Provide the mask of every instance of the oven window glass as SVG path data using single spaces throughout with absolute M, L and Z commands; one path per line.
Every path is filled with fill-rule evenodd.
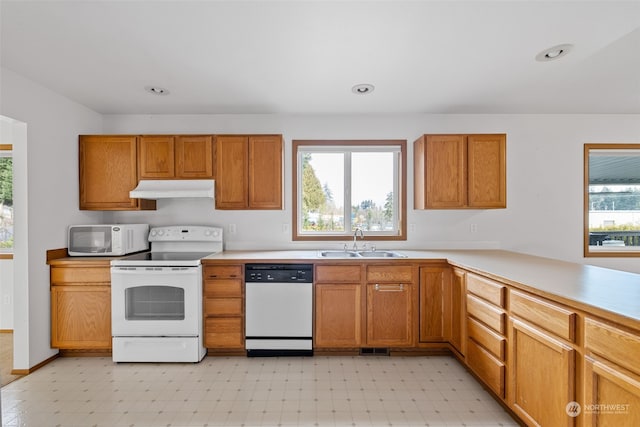
M 138 286 L 125 289 L 125 316 L 126 320 L 184 320 L 185 316 L 185 296 L 184 289 L 178 287 L 160 286 Z

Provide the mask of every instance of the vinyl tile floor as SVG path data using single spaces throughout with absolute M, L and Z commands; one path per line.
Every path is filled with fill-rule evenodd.
M 36 371 L 0 389 L 3 426 L 129 426 L 407 426 L 519 426 L 514 420 L 454 358 L 445 356 L 412 357 L 360 356 L 316 356 L 259 358 L 233 357 L 208 357 L 198 364 L 113 363 L 110 358 L 59 358 Z

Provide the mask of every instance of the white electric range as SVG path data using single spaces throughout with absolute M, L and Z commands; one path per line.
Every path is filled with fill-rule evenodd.
M 223 230 L 217 227 L 199 226 L 169 226 L 152 228 L 149 233 L 150 251 L 111 260 L 112 330 L 112 356 L 114 362 L 198 362 L 207 354 L 203 343 L 203 324 L 202 301 L 203 287 L 201 258 L 223 251 Z

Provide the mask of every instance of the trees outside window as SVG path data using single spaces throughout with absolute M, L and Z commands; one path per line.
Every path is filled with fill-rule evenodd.
M 13 222 L 14 218 L 13 211 L 13 163 L 11 145 L 0 145 L 0 251 L 10 251 L 13 247 Z
M 405 211 L 406 155 L 405 151 L 406 141 L 294 141 L 294 181 L 295 187 L 294 240 L 335 240 L 352 235 L 357 228 L 363 230 L 369 238 L 396 240 L 406 239 L 404 225 Z

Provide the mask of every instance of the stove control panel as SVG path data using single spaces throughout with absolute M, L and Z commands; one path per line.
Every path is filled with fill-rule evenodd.
M 152 242 L 188 241 L 197 242 L 222 242 L 223 238 L 223 232 L 222 228 L 205 226 L 166 226 L 164 227 L 155 227 L 150 230 L 149 235 L 149 241 Z

